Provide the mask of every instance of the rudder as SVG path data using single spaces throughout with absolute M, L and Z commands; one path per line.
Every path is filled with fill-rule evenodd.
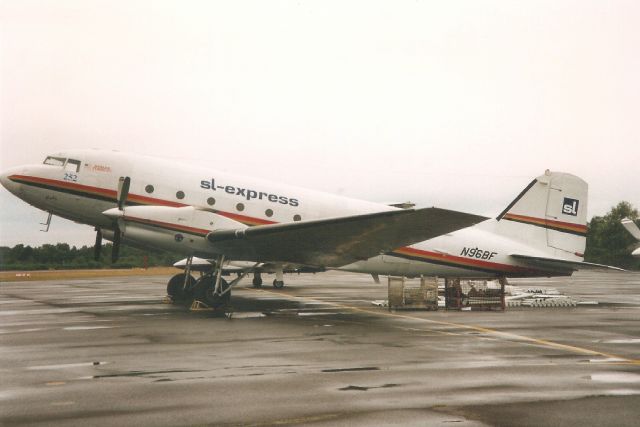
M 501 232 L 508 235 L 512 238 L 523 241 L 529 245 L 564 258 L 582 258 L 586 244 L 586 223 L 588 192 L 588 184 L 579 177 L 567 173 L 551 172 L 547 170 L 544 174 L 533 180 L 518 196 L 497 218 Z

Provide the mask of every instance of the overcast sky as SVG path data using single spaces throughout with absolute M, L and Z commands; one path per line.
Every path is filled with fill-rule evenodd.
M 312 1 L 45 1 L 3 0 L 0 4 L 0 169 L 41 161 L 47 153 L 69 148 L 98 147 L 168 156 L 217 169 L 284 182 L 375 201 L 415 201 L 421 206 L 437 206 L 490 215 L 498 214 L 530 180 L 548 168 L 578 174 L 590 184 L 589 216 L 603 214 L 621 199 L 640 207 L 640 2 L 636 1 Z M 37 231 L 46 215 L 12 196 L 3 187 L 0 191 L 0 245 L 56 243 L 92 244 L 92 229 L 55 218 L 49 234 Z

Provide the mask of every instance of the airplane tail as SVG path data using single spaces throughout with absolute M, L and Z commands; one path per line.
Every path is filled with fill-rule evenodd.
M 584 255 L 587 228 L 586 222 L 588 195 L 588 184 L 580 178 L 570 174 L 557 172 L 547 172 L 533 180 L 506 208 L 497 218 L 498 224 L 498 232 L 511 238 L 520 241 L 549 255 L 565 259 L 581 260 Z

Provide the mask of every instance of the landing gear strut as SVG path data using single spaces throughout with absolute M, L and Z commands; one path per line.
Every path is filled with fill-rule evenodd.
M 263 281 L 260 272 L 254 272 L 253 275 L 252 285 L 256 288 L 260 288 L 262 285 Z
M 216 293 L 216 284 L 217 276 L 212 273 L 207 273 L 198 279 L 195 284 L 193 290 L 193 297 L 194 301 L 198 301 L 207 305 L 208 307 L 216 309 L 228 305 L 231 297 L 230 286 L 224 279 L 220 278 L 220 293 Z
M 167 293 L 171 300 L 178 302 L 180 301 L 191 300 L 193 293 L 193 288 L 196 282 L 196 280 L 190 275 L 193 257 L 189 256 L 186 263 L 185 272 L 173 276 L 169 281 L 167 285 Z
M 277 289 L 280 289 L 284 287 L 283 274 L 283 270 L 282 265 L 280 265 L 276 267 L 276 278 L 273 282 L 273 287 Z
M 176 275 L 171 278 L 167 286 L 167 293 L 171 300 L 176 302 L 180 301 L 191 302 L 191 310 L 208 309 L 219 310 L 226 309 L 229 305 L 231 297 L 231 288 L 257 267 L 258 262 L 251 268 L 239 274 L 238 277 L 229 283 L 222 278 L 222 269 L 225 257 L 221 254 L 213 263 L 212 269 L 196 280 L 190 274 L 193 261 L 193 257 L 189 256 L 186 261 L 185 272 Z M 260 285 L 262 282 L 260 272 L 254 274 L 254 286 L 258 278 Z
M 225 258 L 224 255 L 220 255 L 215 261 L 212 270 L 197 280 L 193 287 L 193 298 L 192 309 L 201 309 L 203 305 L 207 308 L 217 310 L 223 310 L 228 311 L 228 307 L 231 299 L 231 288 L 239 282 L 251 271 L 259 264 L 257 263 L 250 269 L 238 275 L 238 277 L 229 283 L 222 278 L 222 271 Z

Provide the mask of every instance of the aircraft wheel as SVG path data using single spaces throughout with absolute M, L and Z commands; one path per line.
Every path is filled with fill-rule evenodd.
M 277 289 L 280 289 L 284 287 L 284 281 L 278 281 L 276 278 L 273 282 L 273 287 Z
M 181 273 L 173 276 L 169 281 L 167 285 L 167 294 L 175 301 L 180 301 L 184 300 L 187 296 L 184 291 L 185 273 Z M 191 289 L 196 281 L 190 274 L 187 280 L 187 289 Z
M 193 298 L 204 303 L 213 308 L 218 308 L 228 304 L 231 297 L 231 293 L 230 291 L 221 296 L 214 293 L 215 289 L 215 276 L 211 275 L 205 275 L 197 280 L 193 288 Z M 229 284 L 225 280 L 221 278 L 221 289 L 224 291 L 229 288 Z
M 253 287 L 259 288 L 261 287 L 263 282 L 262 283 L 262 278 L 259 276 L 255 277 L 254 275 L 252 282 Z

